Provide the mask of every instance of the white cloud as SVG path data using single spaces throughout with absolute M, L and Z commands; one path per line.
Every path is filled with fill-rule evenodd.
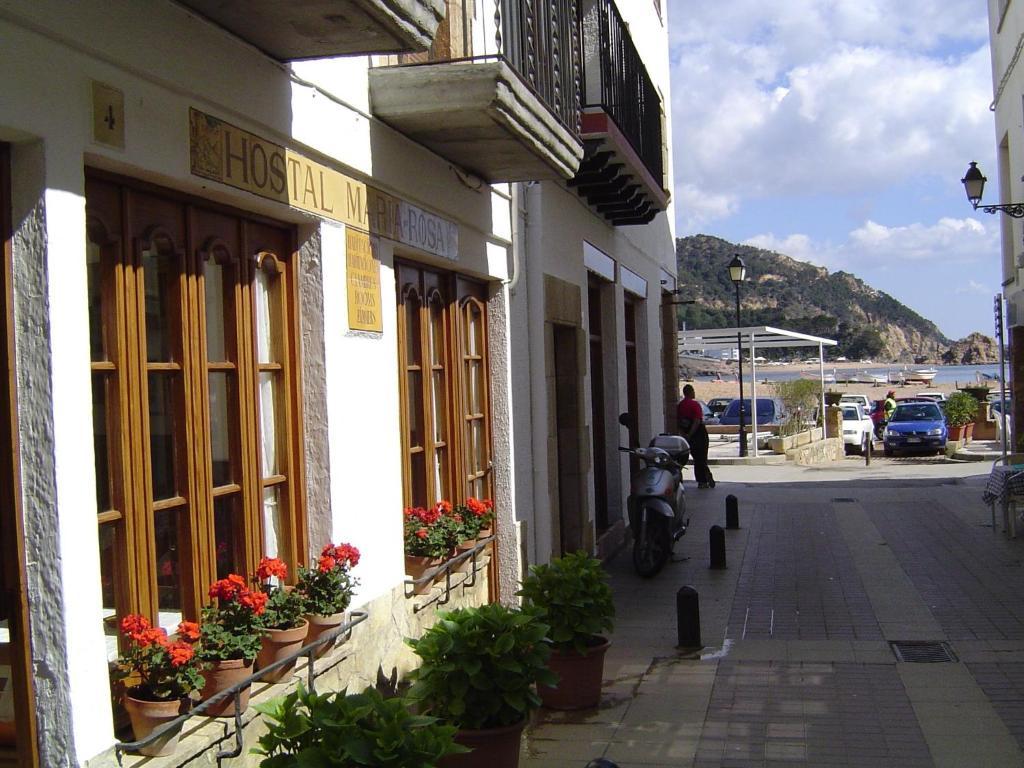
M 723 196 L 731 201 L 723 213 L 730 216 L 748 198 L 869 191 L 915 175 L 934 174 L 958 179 L 965 161 L 986 150 L 983 161 L 992 155 L 991 76 L 984 11 L 968 0 L 861 0 L 852 3 L 839 0 L 734 0 L 726 4 L 708 4 L 690 0 L 673 0 L 670 21 L 672 28 L 673 117 L 675 134 L 675 175 L 712 196 Z M 688 217 L 715 216 L 715 210 L 687 212 L 685 196 L 677 189 L 681 226 Z
M 965 285 L 958 286 L 954 291 L 955 294 L 960 295 L 978 295 L 989 296 L 992 292 L 989 287 L 977 282 L 973 280 L 969 280 Z
M 801 261 L 807 261 L 830 269 L 862 274 L 867 270 L 894 264 L 921 263 L 932 267 L 954 264 L 980 264 L 991 266 L 991 254 L 999 250 L 999 234 L 997 222 L 986 225 L 975 218 L 943 218 L 931 225 L 916 223 L 904 226 L 889 227 L 870 220 L 848 233 L 842 242 L 816 241 L 805 234 L 792 234 L 782 237 L 767 233 L 748 238 L 745 244 L 779 252 Z

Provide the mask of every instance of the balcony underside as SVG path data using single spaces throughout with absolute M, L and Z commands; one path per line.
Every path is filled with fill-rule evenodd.
M 445 14 L 445 0 L 245 0 L 180 0 L 184 5 L 280 61 L 316 58 L 350 54 L 387 53 L 425 50 L 431 45 L 438 26 Z
M 563 126 L 544 102 L 524 84 L 515 71 L 504 61 L 438 63 L 415 66 L 374 68 L 370 72 L 371 105 L 374 114 L 404 134 L 490 183 L 553 179 L 568 180 L 576 174 L 583 155 L 583 144 L 578 136 Z
M 586 152 L 578 173 L 569 183 L 588 204 L 614 226 L 647 224 L 660 212 L 666 209 L 670 195 L 654 177 L 612 119 L 604 110 L 587 109 L 584 113 L 582 123 Z

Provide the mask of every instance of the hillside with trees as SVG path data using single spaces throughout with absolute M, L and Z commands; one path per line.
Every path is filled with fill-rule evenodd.
M 829 355 L 889 362 L 941 363 L 954 344 L 934 324 L 889 295 L 870 286 L 852 274 L 841 271 L 830 273 L 827 269 L 795 260 L 783 254 L 744 245 L 738 245 L 710 235 L 696 235 L 677 239 L 677 261 L 679 280 L 679 300 L 695 299 L 695 304 L 679 306 L 680 328 L 722 328 L 735 326 L 735 288 L 728 275 L 727 265 L 737 252 L 747 265 L 747 281 L 742 288 L 741 325 L 748 326 L 768 325 L 838 340 L 838 347 L 830 350 Z

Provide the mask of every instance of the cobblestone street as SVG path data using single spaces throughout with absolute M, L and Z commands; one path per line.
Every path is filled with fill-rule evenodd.
M 822 467 L 764 466 L 716 466 L 717 489 L 687 489 L 692 528 L 677 546 L 677 560 L 651 581 L 633 575 L 628 550 L 609 563 L 618 609 L 601 710 L 587 713 L 542 713 L 529 730 L 523 753 L 523 768 L 581 767 L 602 755 L 624 768 L 640 766 L 1011 766 L 1024 765 L 1024 539 L 1011 540 L 991 528 L 991 511 L 980 499 L 990 465 L 927 460 L 876 461 L 870 468 L 855 458 Z M 676 651 L 675 591 L 686 584 L 699 590 L 703 648 L 698 654 Z M 725 497 L 731 493 L 739 498 L 741 530 L 727 531 L 728 570 L 709 571 L 708 528 L 725 524 Z M 936 643 L 953 654 L 950 661 L 927 663 L 899 661 L 890 643 Z

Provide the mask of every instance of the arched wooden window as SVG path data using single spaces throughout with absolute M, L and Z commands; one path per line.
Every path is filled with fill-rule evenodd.
M 292 228 L 176 196 L 138 188 L 117 176 L 89 171 L 86 186 L 88 229 L 87 255 L 94 428 L 104 614 L 109 654 L 116 655 L 116 617 L 139 611 L 170 630 L 183 618 L 195 619 L 206 602 L 209 583 L 230 573 L 252 574 L 262 554 L 282 556 L 295 568 L 305 550 L 301 510 L 299 409 L 295 356 L 296 304 L 291 278 L 296 234 Z
M 404 505 L 409 506 L 429 506 L 440 500 L 463 501 L 468 497 L 491 498 L 491 442 L 485 289 L 481 283 L 400 261 L 397 268 L 400 387 L 402 400 Z

